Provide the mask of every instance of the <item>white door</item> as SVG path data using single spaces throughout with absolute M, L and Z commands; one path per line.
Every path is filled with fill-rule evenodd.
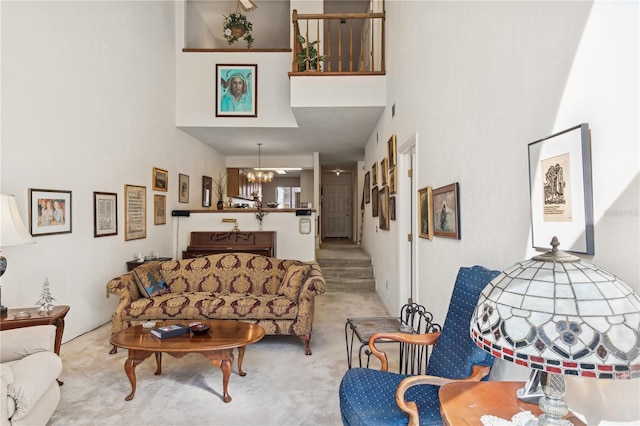
M 324 237 L 329 238 L 350 238 L 350 222 L 349 211 L 350 201 L 349 186 L 341 184 L 328 184 L 324 186 L 323 197 Z

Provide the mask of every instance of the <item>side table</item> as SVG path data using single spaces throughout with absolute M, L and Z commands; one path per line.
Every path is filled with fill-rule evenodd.
M 493 382 L 489 381 L 473 382 L 460 381 L 447 384 L 439 389 L 440 409 L 444 425 L 457 426 L 455 425 L 483 426 L 480 417 L 484 415 L 490 415 L 509 420 L 516 414 L 523 411 L 531 411 L 536 418 L 542 413 L 538 405 L 524 402 L 517 398 L 516 391 L 524 386 L 524 382 Z M 576 426 L 587 426 L 577 417 L 571 411 L 565 418 Z
M 137 260 L 128 261 L 126 262 L 127 268 L 127 272 L 129 272 L 145 263 L 152 261 L 158 261 L 162 262 L 171 260 L 173 258 L 169 257 L 160 257 L 156 258 L 143 261 Z
M 56 328 L 56 333 L 54 345 L 54 351 L 59 357 L 64 328 L 65 324 L 64 319 L 71 307 L 64 305 L 54 306 L 52 311 L 43 315 L 40 314 L 37 307 L 23 308 L 17 308 L 9 309 L 7 315 L 0 318 L 0 331 L 15 329 L 19 328 L 43 325 L 54 325 Z M 16 318 L 15 315 L 19 312 L 27 312 L 32 316 L 28 318 Z M 64 384 L 59 379 L 58 384 Z

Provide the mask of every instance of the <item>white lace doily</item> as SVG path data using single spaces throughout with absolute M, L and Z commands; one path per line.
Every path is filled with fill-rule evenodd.
M 536 417 L 529 411 L 524 411 L 515 415 L 509 420 L 503 419 L 495 416 L 489 415 L 485 415 L 481 416 L 480 420 L 484 426 L 533 426 L 538 425 L 538 421 Z

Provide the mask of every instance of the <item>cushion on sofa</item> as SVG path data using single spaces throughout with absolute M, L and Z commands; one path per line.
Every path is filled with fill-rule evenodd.
M 160 262 L 156 261 L 152 261 L 139 266 L 134 269 L 134 276 L 139 290 L 142 296 L 147 298 L 169 293 L 169 289 L 162 275 L 160 268 Z
M 293 264 L 288 267 L 284 277 L 279 287 L 278 292 L 279 295 L 283 295 L 294 301 L 298 299 L 301 288 L 311 269 L 310 265 L 297 265 Z

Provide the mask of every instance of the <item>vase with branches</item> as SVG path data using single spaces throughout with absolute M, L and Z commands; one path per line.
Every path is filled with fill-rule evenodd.
M 213 179 L 213 190 L 218 199 L 217 204 L 217 209 L 221 211 L 224 207 L 224 197 L 226 189 L 226 183 L 227 175 L 223 172 L 218 173 L 218 177 Z

